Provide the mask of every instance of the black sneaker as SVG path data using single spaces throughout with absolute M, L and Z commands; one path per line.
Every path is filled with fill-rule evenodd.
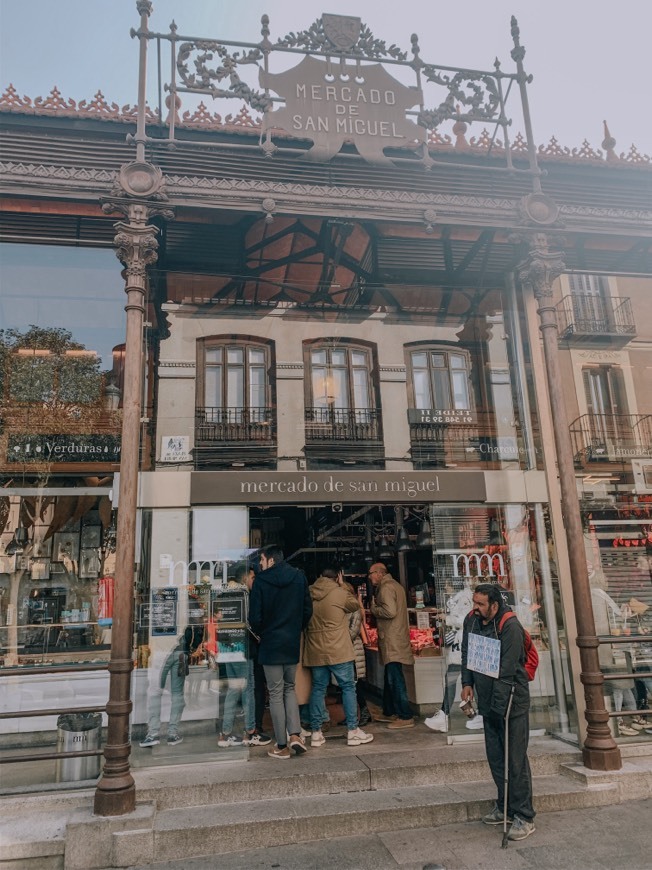
M 248 733 L 244 736 L 243 743 L 246 746 L 264 746 L 271 743 L 271 737 L 257 730 L 250 734 Z
M 167 740 L 167 745 L 172 746 L 177 745 L 183 742 L 183 738 L 177 734 L 171 734 L 173 735 L 168 735 Z

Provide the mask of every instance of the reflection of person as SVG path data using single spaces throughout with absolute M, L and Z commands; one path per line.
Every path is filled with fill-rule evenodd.
M 166 657 L 154 687 L 150 686 L 148 701 L 148 728 L 146 737 L 139 743 L 142 748 L 152 747 L 160 743 L 161 714 L 161 706 L 163 694 L 168 678 L 170 679 L 171 706 L 167 732 L 167 744 L 173 746 L 181 743 L 183 739 L 179 734 L 179 725 L 185 705 L 185 679 L 189 672 L 189 657 L 202 645 L 204 633 L 204 617 L 203 610 L 196 596 L 188 595 L 189 623 L 175 646 Z
M 276 546 L 267 546 L 261 550 L 260 561 L 261 570 L 254 581 L 250 601 L 250 622 L 253 632 L 260 637 L 258 660 L 264 667 L 270 699 L 270 709 L 277 745 L 267 753 L 272 757 L 282 759 L 290 758 L 292 750 L 299 755 L 307 750 L 300 734 L 301 730 L 298 706 L 295 691 L 296 668 L 300 658 L 300 636 L 312 616 L 312 603 L 305 575 L 285 562 L 282 550 Z
M 410 642 L 406 595 L 404 589 L 391 575 L 383 563 L 375 563 L 370 567 L 369 576 L 374 588 L 374 596 L 370 604 L 370 611 L 377 621 L 379 651 L 384 670 L 383 715 L 377 720 L 388 722 L 388 728 L 395 729 L 414 727 L 414 720 L 408 698 L 403 666 L 414 664 Z
M 268 745 L 272 740 L 256 729 L 255 714 L 253 659 L 249 653 L 248 642 L 244 661 L 225 662 L 228 687 L 224 703 L 221 732 L 218 741 L 218 747 L 227 748 L 244 745 Z M 240 596 L 242 600 L 242 612 L 245 616 L 249 612 L 246 599 L 253 582 L 254 572 L 243 563 L 236 568 L 235 578 L 227 583 L 227 594 Z M 238 703 L 242 705 L 245 731 L 243 737 L 232 733 Z
M 371 742 L 374 735 L 367 734 L 358 727 L 357 704 L 355 688 L 354 649 L 349 633 L 349 614 L 359 612 L 358 599 L 346 588 L 341 571 L 334 567 L 326 567 L 310 589 L 314 612 L 304 634 L 303 664 L 312 670 L 312 687 L 310 699 L 311 737 L 311 747 L 324 745 L 325 739 L 321 730 L 324 695 L 331 675 L 335 677 L 341 689 L 347 729 L 347 746 L 357 746 Z
M 461 674 L 462 664 L 462 657 L 461 653 L 464 621 L 473 607 L 472 592 L 469 580 L 466 580 L 463 588 L 449 598 L 446 605 L 446 632 L 447 666 L 442 707 L 435 715 L 424 720 L 427 727 L 433 731 L 444 732 L 448 730 L 449 715 L 455 697 L 457 682 Z M 482 727 L 482 716 L 476 716 L 467 720 L 466 727 L 477 728 Z
M 502 599 L 500 588 L 494 584 L 479 584 L 473 594 L 473 611 L 464 621 L 462 649 L 462 701 L 472 702 L 475 690 L 479 711 L 483 718 L 486 755 L 498 793 L 496 805 L 483 819 L 484 824 L 495 825 L 503 824 L 506 721 L 509 712 L 508 749 L 508 793 L 507 816 L 512 822 L 508 837 L 512 840 L 521 840 L 533 833 L 535 812 L 532 805 L 532 782 L 527 750 L 529 735 L 529 685 L 525 666 L 524 630 L 516 617 L 505 620 L 499 635 L 498 626 L 504 614 L 510 611 Z M 497 678 L 468 668 L 469 637 L 482 637 L 485 649 L 497 641 L 500 645 L 499 671 Z
M 359 724 L 362 728 L 373 720 L 367 704 L 364 686 L 364 681 L 366 677 L 366 661 L 365 648 L 366 630 L 364 624 L 364 613 L 360 601 L 358 609 L 349 615 L 349 633 L 353 644 L 355 656 L 356 695 L 359 708 Z M 355 590 L 351 584 L 346 583 L 347 589 L 355 596 Z

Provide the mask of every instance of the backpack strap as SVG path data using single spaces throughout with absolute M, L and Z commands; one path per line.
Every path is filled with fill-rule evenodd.
M 503 614 L 500 620 L 498 626 L 498 631 L 501 632 L 506 621 L 508 619 L 512 617 L 516 617 L 516 614 L 512 611 L 508 611 Z

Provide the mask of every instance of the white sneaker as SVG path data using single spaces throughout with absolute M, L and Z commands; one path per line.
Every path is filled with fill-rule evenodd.
M 448 728 L 448 716 L 441 709 L 438 713 L 424 720 L 424 724 L 431 730 L 438 732 L 447 732 Z
M 318 747 L 324 745 L 326 741 L 325 737 L 321 731 L 315 731 L 317 732 L 312 732 L 311 737 L 311 747 Z
M 373 742 L 374 736 L 363 731 L 358 727 L 356 730 L 348 731 L 347 740 L 347 746 L 357 746 Z
M 484 726 L 483 721 L 483 717 L 477 713 L 473 718 L 468 720 L 466 723 L 466 728 L 470 730 L 482 730 Z
M 304 740 L 310 737 L 312 733 L 311 731 L 301 727 L 300 735 Z

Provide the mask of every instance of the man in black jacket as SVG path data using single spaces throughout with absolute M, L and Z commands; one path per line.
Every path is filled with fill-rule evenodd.
M 528 679 L 525 669 L 524 631 L 516 617 L 507 618 L 499 631 L 500 620 L 510 609 L 505 604 L 499 587 L 493 584 L 482 584 L 476 587 L 473 596 L 473 611 L 464 620 L 462 648 L 462 701 L 472 701 L 475 692 L 479 712 L 483 715 L 486 754 L 498 794 L 496 807 L 482 819 L 487 825 L 503 825 L 505 725 L 510 698 L 509 717 L 508 805 L 507 809 L 508 821 L 512 822 L 509 834 L 509 840 L 523 840 L 536 830 L 533 821 L 535 814 L 532 804 L 532 781 L 527 752 L 529 733 L 529 709 L 530 703 Z
M 299 712 L 295 691 L 296 666 L 300 658 L 300 641 L 302 632 L 312 617 L 312 601 L 304 573 L 286 563 L 281 549 L 275 545 L 262 548 L 260 555 L 260 571 L 256 577 L 250 596 L 249 620 L 253 632 L 260 637 L 258 661 L 264 668 L 270 699 L 270 709 L 277 745 L 267 753 L 270 757 L 282 759 L 290 758 L 292 751 L 300 755 L 307 750 L 300 734 L 301 730 Z

